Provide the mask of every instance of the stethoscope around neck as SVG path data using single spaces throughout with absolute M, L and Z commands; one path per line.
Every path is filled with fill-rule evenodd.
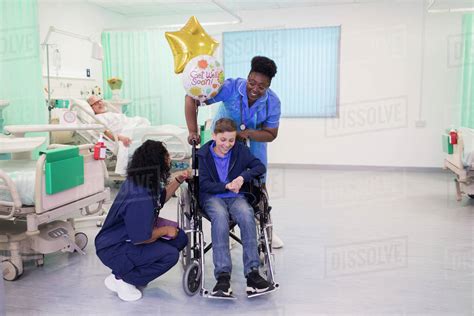
M 241 94 L 240 99 L 240 116 L 241 120 L 240 121 L 241 123 L 239 127 L 240 131 L 243 131 L 248 128 L 247 127 L 245 124 L 244 120 L 243 111 L 243 97 Z M 265 105 L 265 117 L 268 113 L 268 96 Z M 257 112 L 255 112 L 255 115 L 257 115 Z M 260 126 L 256 126 L 258 130 L 258 128 Z

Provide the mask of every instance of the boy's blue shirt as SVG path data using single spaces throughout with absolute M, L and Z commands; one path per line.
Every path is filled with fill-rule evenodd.
M 220 182 L 228 183 L 232 181 L 232 179 L 228 179 L 228 172 L 230 160 L 233 148 L 232 148 L 222 157 L 217 155 L 214 150 L 216 143 L 213 141 L 209 147 L 209 150 L 213 158 L 219 178 Z M 227 192 L 215 195 L 218 197 L 223 198 L 231 198 L 239 196 L 240 194 L 231 191 L 227 191 Z
M 245 182 L 249 182 L 251 180 L 263 175 L 266 171 L 264 164 L 252 154 L 248 148 L 241 142 L 236 142 L 230 153 L 230 158 L 227 177 L 228 182 L 222 182 L 219 177 L 212 153 L 210 151 L 210 146 L 215 141 L 210 141 L 199 149 L 198 153 L 199 177 L 199 192 L 201 206 L 208 199 L 219 194 L 231 192 L 225 188 L 226 184 L 239 176 L 243 177 Z

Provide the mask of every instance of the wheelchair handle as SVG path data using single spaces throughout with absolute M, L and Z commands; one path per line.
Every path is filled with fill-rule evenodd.
M 193 170 L 197 170 L 198 169 L 197 152 L 197 142 L 194 138 L 192 141 L 192 160 L 191 165 Z

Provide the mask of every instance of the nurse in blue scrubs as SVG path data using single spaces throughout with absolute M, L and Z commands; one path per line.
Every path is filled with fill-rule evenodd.
M 237 137 L 241 139 L 248 140 L 251 153 L 261 161 L 268 170 L 267 161 L 267 143 L 277 139 L 281 112 L 281 105 L 280 100 L 276 93 L 270 89 L 271 82 L 277 71 L 277 67 L 274 61 L 264 56 L 257 56 L 252 58 L 250 71 L 246 79 L 241 78 L 227 79 L 224 83 L 220 91 L 215 97 L 205 101 L 206 104 L 212 104 L 218 102 L 222 102 L 214 119 L 214 123 L 221 118 L 229 118 L 236 122 L 238 129 Z M 189 133 L 188 139 L 191 144 L 193 140 L 199 141 L 197 122 L 197 117 L 198 103 L 191 96 L 186 96 L 185 101 L 185 111 L 186 121 Z M 272 243 L 273 248 L 279 248 L 283 247 L 283 242 L 274 232 Z
M 170 159 L 169 154 L 164 145 L 160 141 L 147 140 L 134 153 L 127 170 L 127 179 L 122 185 L 102 227 L 95 240 L 96 252 L 101 261 L 113 271 L 105 280 L 105 286 L 110 290 L 117 293 L 120 299 L 127 301 L 134 301 L 142 298 L 142 292 L 136 287 L 143 287 L 172 268 L 178 261 L 179 253 L 187 243 L 187 237 L 181 229 L 171 226 L 155 227 L 154 223 L 158 215 L 159 211 L 189 175 L 187 171 L 179 172 L 172 175 L 171 181 L 167 182 L 170 177 Z

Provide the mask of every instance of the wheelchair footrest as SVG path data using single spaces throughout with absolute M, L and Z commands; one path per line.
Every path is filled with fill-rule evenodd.
M 207 298 L 214 299 L 231 300 L 236 300 L 237 298 L 235 296 L 231 295 L 227 295 L 219 293 L 215 293 L 217 294 L 210 294 L 206 296 Z
M 247 291 L 247 297 L 250 298 L 251 298 L 264 295 L 271 293 L 275 291 L 279 288 L 279 284 L 277 282 L 276 284 L 272 286 L 266 290 L 261 292 L 257 292 Z

